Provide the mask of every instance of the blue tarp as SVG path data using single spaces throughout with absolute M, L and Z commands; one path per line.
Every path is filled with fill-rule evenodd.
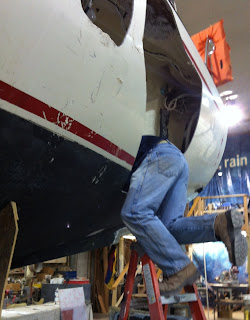
M 195 264 L 203 276 L 205 275 L 204 268 L 204 253 L 205 251 L 207 276 L 208 282 L 212 283 L 216 282 L 215 277 L 219 276 L 225 270 L 229 270 L 232 265 L 229 260 L 227 250 L 224 244 L 222 242 L 210 243 L 200 244 L 193 244 L 193 259 Z M 248 283 L 247 264 L 247 260 L 244 265 L 238 268 L 239 270 L 238 279 L 240 283 Z
M 219 167 L 213 178 L 200 194 L 200 196 L 211 196 L 237 194 L 250 194 L 250 135 L 244 134 L 246 135 L 230 136 L 228 137 L 224 154 Z M 209 282 L 216 282 L 215 277 L 220 275 L 221 271 L 228 270 L 231 266 L 228 257 L 227 251 L 223 243 L 218 242 L 216 243 L 209 243 L 205 244 L 206 260 L 207 276 Z M 194 245 L 194 260 L 200 271 L 204 276 L 203 255 L 203 244 Z M 226 201 L 225 205 L 233 204 L 234 205 L 243 203 L 243 197 L 240 198 L 212 199 L 207 202 L 221 202 Z M 238 277 L 241 283 L 247 283 L 247 274 L 246 263 L 238 269 L 240 272 Z M 217 175 L 221 172 L 222 176 Z
M 250 194 L 250 135 L 244 134 L 246 135 L 229 136 L 227 140 L 225 151 L 219 167 L 213 178 L 200 194 L 200 196 L 228 195 L 233 194 Z M 241 198 L 231 198 L 226 200 L 233 204 L 242 203 L 243 199 Z M 222 176 L 217 175 L 220 172 L 222 172 Z

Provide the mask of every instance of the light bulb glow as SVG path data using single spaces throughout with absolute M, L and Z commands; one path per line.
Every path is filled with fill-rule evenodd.
M 125 239 L 134 240 L 137 238 L 131 234 L 127 234 L 129 235 L 124 235 L 123 238 Z
M 234 92 L 231 90 L 226 90 L 228 91 L 224 91 L 221 93 L 220 94 L 221 97 L 224 97 L 232 94 Z
M 239 123 L 243 118 L 243 114 L 239 107 L 235 105 L 227 105 L 220 109 L 220 110 L 218 114 L 218 117 L 220 121 L 224 124 L 226 124 L 230 127 L 235 125 Z
M 226 97 L 226 101 L 230 101 L 228 100 L 232 101 L 237 99 L 238 98 L 238 94 L 234 94 Z

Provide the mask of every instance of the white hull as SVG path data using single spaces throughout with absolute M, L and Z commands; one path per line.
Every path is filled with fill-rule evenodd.
M 111 176 L 104 181 L 101 191 L 92 191 L 101 202 L 103 190 L 108 190 L 110 178 L 120 191 L 125 176 L 132 167 L 143 134 L 159 135 L 159 110 L 166 95 L 189 95 L 185 108 L 170 113 L 169 132 L 170 140 L 180 148 L 184 146 L 184 153 L 189 165 L 190 171 L 188 194 L 190 200 L 196 195 L 198 190 L 207 184 L 217 169 L 225 147 L 227 131 L 226 125 L 219 122 L 217 116 L 223 105 L 216 88 L 200 56 L 176 13 L 167 0 L 133 0 L 134 5 L 128 29 L 124 37 L 115 29 L 117 21 L 125 26 L 127 21 L 120 21 L 120 14 L 115 16 L 120 7 L 112 8 L 112 2 L 101 0 L 94 1 L 94 9 L 99 17 L 93 23 L 84 12 L 80 0 L 35 0 L 31 2 L 27 0 L 9 0 L 0 2 L 0 108 L 14 117 L 13 123 L 19 123 L 16 117 L 27 121 L 30 132 L 38 127 L 42 128 L 39 138 L 27 135 L 22 138 L 33 141 L 47 143 L 44 139 L 48 136 L 45 131 L 64 138 L 64 150 L 76 156 L 74 143 L 70 150 L 67 141 L 76 142 L 79 146 L 78 154 L 86 152 L 86 158 L 82 167 L 80 161 L 74 169 L 74 161 L 70 162 L 72 174 L 76 174 L 75 169 L 80 177 L 88 176 L 88 165 L 93 173 L 90 184 L 86 183 L 81 192 L 87 192 L 98 180 L 103 174 L 102 168 L 108 168 L 105 161 L 112 165 Z M 132 0 L 120 1 L 121 8 L 129 14 L 129 6 Z M 32 214 L 32 203 L 27 201 L 24 206 L 28 212 L 22 212 L 23 216 Z M 91 225 L 81 237 L 103 228 Z M 96 206 L 95 217 L 107 214 Z M 55 163 L 57 153 L 51 155 L 47 163 Z M 8 191 L 4 197 L 14 201 L 18 191 L 10 197 Z M 56 202 L 50 214 L 59 216 L 61 212 L 55 212 Z M 61 157 L 60 162 L 66 173 L 67 165 Z M 87 198 L 83 198 L 83 202 L 91 202 L 91 191 Z M 25 176 L 20 175 L 20 184 L 25 183 Z M 115 37 L 122 38 L 121 44 L 116 44 Z M 42 255 L 37 254 L 32 261 L 39 260 Z M 12 127 L 11 136 L 19 134 Z M 7 177 L 7 182 L 3 181 L 2 190 L 11 177 Z M 8 142 L 1 147 L 8 151 Z M 71 198 L 73 203 L 77 195 L 72 193 Z M 119 212 L 122 199 L 115 209 Z M 110 35 L 103 31 L 107 27 L 110 31 Z M 46 163 L 42 170 L 50 170 Z M 46 186 L 50 184 L 50 178 L 43 173 L 48 180 Z M 20 125 L 25 128 L 25 122 L 20 121 Z M 19 148 L 13 141 L 12 148 Z M 60 191 L 59 187 L 55 192 L 56 197 Z M 96 26 L 103 23 L 104 29 Z M 8 160 L 4 158 L 3 167 Z M 105 223 L 110 221 L 108 215 Z M 19 153 L 22 157 L 22 146 Z M 11 122 L 11 117 L 5 117 Z M 155 11 L 159 7 L 159 14 Z M 84 213 L 84 220 L 88 215 Z

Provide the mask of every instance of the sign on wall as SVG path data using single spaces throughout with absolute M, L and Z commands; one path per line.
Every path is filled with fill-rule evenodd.
M 207 186 L 206 186 L 201 194 L 203 196 L 223 195 L 236 194 L 250 194 L 250 135 L 246 135 L 230 136 L 228 137 L 226 146 L 224 154 L 219 167 L 214 176 Z M 236 204 L 239 200 L 242 201 L 242 199 L 236 199 L 230 198 L 230 202 Z

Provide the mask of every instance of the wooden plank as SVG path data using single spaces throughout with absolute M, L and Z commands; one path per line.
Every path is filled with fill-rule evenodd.
M 104 269 L 103 276 L 103 300 L 106 311 L 107 310 L 109 309 L 109 291 L 105 284 L 105 280 L 106 274 L 108 267 L 108 247 L 104 247 L 103 250 L 103 271 Z
M 227 209 L 217 209 L 215 210 L 204 210 L 204 214 L 208 214 L 219 213 L 223 213 L 229 210 Z
M 206 200 L 202 199 L 201 198 L 202 204 L 202 215 L 204 215 L 204 211 L 206 207 Z
M 238 197 L 242 197 L 246 196 L 249 197 L 248 195 L 244 194 L 234 194 L 230 195 L 224 195 L 208 196 L 202 197 L 202 199 L 206 199 L 221 198 L 231 198 Z
M 141 284 L 143 285 L 139 284 L 137 285 L 138 293 L 139 294 L 144 294 L 146 290 L 145 284 Z
M 124 267 L 124 241 L 123 237 L 121 237 L 119 243 L 119 247 L 118 254 L 119 252 L 119 257 L 118 262 L 119 260 L 118 267 L 118 271 L 120 275 Z M 123 278 L 121 281 L 121 284 L 125 283 L 124 282 Z
M 106 313 L 105 314 L 107 313 L 107 310 L 106 310 L 102 296 L 99 294 L 98 293 L 98 298 L 100 305 L 102 313 Z
M 190 217 L 193 213 L 193 212 L 195 209 L 200 199 L 200 197 L 199 197 L 195 198 L 195 199 L 192 206 L 187 215 L 187 217 Z
M 116 289 L 119 284 L 128 270 L 129 264 L 128 262 L 127 265 L 126 265 L 121 273 L 115 282 L 112 287 L 112 290 Z
M 198 216 L 201 216 L 202 214 L 202 202 L 200 197 L 199 196 L 198 207 Z
M 94 283 L 95 297 L 96 297 L 98 301 L 97 305 L 96 306 L 98 310 L 100 306 L 100 311 L 103 313 L 107 313 L 107 310 L 105 306 L 104 297 L 104 276 L 103 267 L 101 263 L 100 264 L 100 259 L 101 253 L 100 249 L 96 249 L 95 260 L 95 272 Z
M 15 202 L 10 202 L 5 208 L 0 211 L 0 299 L 1 297 L 0 306 L 0 318 L 1 314 L 4 296 L 4 291 L 7 281 L 7 279 L 11 265 L 13 255 L 18 231 L 18 218 L 16 204 Z
M 43 262 L 46 263 L 52 263 L 50 264 L 54 263 L 52 264 L 56 263 L 54 264 L 59 263 L 67 263 L 67 257 L 62 257 L 60 258 L 54 259 Z
M 118 252 L 118 265 L 117 270 L 118 268 L 118 273 L 119 275 L 122 271 L 124 267 L 125 256 L 124 243 L 124 239 L 122 236 L 119 241 Z M 120 282 L 117 288 L 117 298 L 121 296 L 122 287 L 124 284 L 124 277 Z
M 233 299 L 219 299 L 214 301 L 218 304 L 233 304 L 231 305 L 236 304 L 242 304 L 242 306 L 244 302 L 242 298 L 242 300 L 237 299 L 239 300 Z
M 94 300 L 91 300 L 95 302 L 94 305 L 94 309 L 97 308 L 97 311 L 100 312 L 101 312 L 100 307 L 98 296 L 98 281 L 97 277 L 99 268 L 98 269 L 99 263 L 99 249 L 95 249 L 94 254 L 94 273 L 93 284 L 93 288 L 92 292 L 91 292 L 94 298 Z
M 147 296 L 146 292 L 145 294 L 141 294 L 137 293 L 138 294 L 132 294 L 132 297 L 135 298 L 143 298 L 147 297 Z
M 123 298 L 124 294 L 125 293 L 122 293 L 119 299 L 115 305 L 115 307 L 118 307 L 120 304 Z
M 114 307 L 116 305 L 117 301 L 117 286 L 112 292 L 112 307 Z

